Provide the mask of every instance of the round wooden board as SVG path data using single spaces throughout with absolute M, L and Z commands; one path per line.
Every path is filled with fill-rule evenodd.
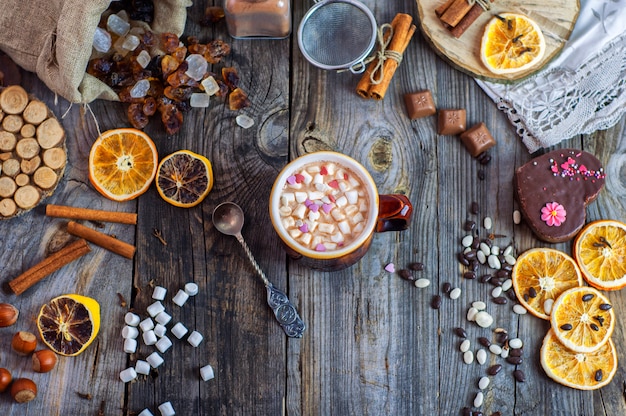
M 435 14 L 435 9 L 447 0 L 416 0 L 423 34 L 438 53 L 448 59 L 453 66 L 475 77 L 490 81 L 506 83 L 522 79 L 536 72 L 558 55 L 571 34 L 580 10 L 579 0 L 555 0 L 551 1 L 537 0 L 523 2 L 508 0 L 495 0 L 492 4 L 491 9 L 482 13 L 460 38 L 455 38 Z M 495 74 L 489 71 L 482 63 L 480 59 L 480 45 L 485 25 L 497 13 L 514 12 L 523 14 L 534 20 L 542 29 L 546 42 L 546 52 L 542 60 L 533 68 L 514 74 Z

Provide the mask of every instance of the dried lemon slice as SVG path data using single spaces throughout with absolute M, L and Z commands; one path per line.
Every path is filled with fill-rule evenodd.
M 554 304 L 550 317 L 551 326 L 556 336 L 563 345 L 573 351 L 586 353 L 595 351 L 607 342 L 614 330 L 615 324 L 615 315 L 609 300 L 597 290 L 591 287 L 582 286 L 564 291 L 557 299 Z
M 574 243 L 574 256 L 580 268 L 584 278 L 590 285 L 602 290 L 617 290 L 626 286 L 626 224 L 616 220 L 600 220 L 589 223 L 577 236 Z
M 156 186 L 159 193 L 162 198 L 174 206 L 186 208 L 196 206 L 207 196 L 213 185 L 213 176 L 211 164 L 207 158 L 203 156 L 192 152 L 188 150 L 180 150 L 167 156 L 160 162 L 157 173 L 156 180 Z
M 539 26 L 532 20 L 526 16 L 514 13 L 502 13 L 492 18 L 486 25 L 482 39 L 480 53 L 483 64 L 492 72 L 496 74 L 508 74 L 521 72 L 534 66 L 543 58 L 546 47 L 545 39 Z
M 518 257 L 512 272 L 513 288 L 521 304 L 532 314 L 540 318 L 548 320 L 550 313 L 546 308 L 546 304 L 555 300 L 565 290 L 583 285 L 580 271 L 574 259 L 561 251 L 549 248 L 534 248 L 526 251 Z
M 64 356 L 75 356 L 81 353 L 93 342 L 99 330 L 100 324 L 100 308 L 97 301 L 85 296 L 74 294 L 58 296 L 42 306 L 37 318 L 37 326 L 43 342 L 53 351 Z
M 89 157 L 89 178 L 93 186 L 104 196 L 115 201 L 125 201 L 133 199 L 144 193 L 149 187 L 155 177 L 158 161 L 157 149 L 153 141 L 142 131 L 130 128 L 120 128 L 106 131 L 93 143 Z
M 568 349 L 560 342 L 552 330 L 549 330 L 544 339 L 540 354 L 541 365 L 548 376 L 560 384 L 573 388 L 583 390 L 592 390 L 600 388 L 606 385 L 613 379 L 618 367 L 616 350 L 611 339 L 599 349 L 591 353 L 578 353 Z

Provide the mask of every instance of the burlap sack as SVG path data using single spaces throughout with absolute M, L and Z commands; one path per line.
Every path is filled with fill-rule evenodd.
M 108 8 L 110 0 L 3 0 L 0 15 L 0 48 L 24 69 L 33 72 L 53 91 L 71 102 L 78 103 L 88 103 L 96 99 L 118 100 L 117 94 L 105 84 L 85 72 L 92 49 L 92 43 L 95 31 L 103 12 Z M 191 0 L 155 0 L 154 20 L 151 26 L 155 32 L 171 32 L 181 35 L 184 29 L 186 18 L 186 8 L 192 5 Z

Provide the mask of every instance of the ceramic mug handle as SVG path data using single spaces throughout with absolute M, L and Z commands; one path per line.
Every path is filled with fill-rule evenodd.
M 407 229 L 410 225 L 413 208 L 411 202 L 405 195 L 399 194 L 390 194 L 386 195 L 379 195 L 379 211 L 378 220 L 375 232 L 400 231 Z

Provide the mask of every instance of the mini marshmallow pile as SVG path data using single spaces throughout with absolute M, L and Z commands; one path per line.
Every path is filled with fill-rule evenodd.
M 279 209 L 283 226 L 289 235 L 304 247 L 318 251 L 334 250 L 347 244 L 364 230 L 366 219 L 365 214 L 368 210 L 368 201 L 363 185 L 356 175 L 333 163 L 326 162 L 322 164 L 310 164 L 305 166 L 298 172 L 288 177 L 284 186 Z
M 164 359 L 159 353 L 164 354 L 173 344 L 172 340 L 167 336 L 167 325 L 172 321 L 172 316 L 168 314 L 163 304 L 168 290 L 160 286 L 155 286 L 152 295 L 154 302 L 147 307 L 146 311 L 149 316 L 142 320 L 140 316 L 132 312 L 127 312 L 124 317 L 125 325 L 122 330 L 122 336 L 124 340 L 124 352 L 132 354 L 137 351 L 138 339 L 141 339 L 146 346 L 153 346 L 159 351 L 154 351 L 144 359 L 137 359 L 134 367 L 128 367 L 120 372 L 120 380 L 125 383 L 130 382 L 137 378 L 139 374 L 149 376 L 151 368 L 155 369 L 164 363 Z M 198 347 L 203 339 L 202 334 L 195 330 L 191 331 L 181 322 L 176 322 L 169 331 L 178 339 L 182 339 L 189 333 L 186 339 L 191 346 Z M 188 283 L 172 297 L 172 302 L 181 308 L 191 296 L 195 296 L 198 292 L 198 286 L 194 283 Z M 200 376 L 204 382 L 214 378 L 214 371 L 210 364 L 200 368 Z M 170 402 L 165 402 L 158 407 L 162 416 L 171 416 L 175 414 L 174 410 Z M 144 409 L 138 416 L 151 416 L 152 414 L 149 409 Z

